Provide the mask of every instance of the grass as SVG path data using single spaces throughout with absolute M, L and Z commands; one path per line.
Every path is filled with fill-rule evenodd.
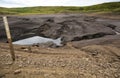
M 112 2 L 110 3 L 105 3 L 91 6 L 81 7 L 75 7 L 71 6 L 67 7 L 61 6 L 50 6 L 42 7 L 44 6 L 35 7 L 31 7 L 17 8 L 2 8 L 1 6 L 0 10 L 0 14 L 10 14 L 14 15 L 14 14 L 18 15 L 25 14 L 48 14 L 63 13 L 96 13 L 94 12 L 98 13 L 96 12 L 100 13 L 98 12 L 105 13 L 109 13 L 120 14 L 120 2 Z

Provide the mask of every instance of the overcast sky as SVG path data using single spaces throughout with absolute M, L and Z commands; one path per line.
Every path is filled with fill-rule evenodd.
M 106 2 L 112 2 L 119 1 L 120 3 L 120 0 L 0 0 L 0 7 L 22 7 L 37 6 L 86 6 L 98 4 Z

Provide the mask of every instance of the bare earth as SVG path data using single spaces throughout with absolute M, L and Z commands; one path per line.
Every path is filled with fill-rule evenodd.
M 71 27 L 71 25 L 75 25 L 76 29 L 73 27 L 72 31 L 74 28 L 76 32 L 70 34 L 62 32 L 59 36 L 65 37 L 63 38 L 64 42 L 62 43 L 66 44 L 62 47 L 54 48 L 39 46 L 41 47 L 31 46 L 24 46 L 14 45 L 16 58 L 15 62 L 12 62 L 11 55 L 10 55 L 8 43 L 4 43 L 2 42 L 6 41 L 4 35 L 4 31 L 0 31 L 1 32 L 2 32 L 2 36 L 0 36 L 0 42 L 1 40 L 0 47 L 0 78 L 120 78 L 120 36 L 119 32 L 120 24 L 120 20 L 106 19 L 101 18 L 99 19 L 95 19 L 100 22 L 99 23 L 93 20 L 94 17 L 90 18 L 90 20 L 86 20 L 87 17 L 84 20 L 84 21 L 80 18 L 81 16 L 77 17 L 73 15 L 69 18 L 65 18 L 65 20 L 67 20 L 71 18 L 74 18 L 71 23 L 71 20 L 63 22 L 64 21 L 60 20 L 64 18 L 58 18 L 62 16 L 59 16 L 57 19 L 57 15 L 55 15 L 57 20 L 53 23 L 54 22 L 51 23 L 52 20 L 47 21 L 47 23 L 46 27 L 52 26 L 53 25 L 53 29 L 57 31 L 57 30 L 54 26 L 55 25 L 62 27 L 63 24 L 67 25 L 68 27 L 68 31 L 66 30 L 68 32 L 70 31 L 69 27 Z M 35 22 L 37 28 L 43 28 L 43 30 L 39 31 L 39 33 L 40 37 L 42 35 L 41 34 L 48 37 L 56 38 L 58 37 L 58 33 L 54 34 L 48 34 L 49 30 L 53 30 L 45 28 L 45 31 L 42 24 L 38 24 L 38 18 L 40 18 L 40 14 L 39 17 L 32 15 L 34 16 L 24 16 L 26 17 L 24 18 L 29 18 L 33 23 L 33 18 L 36 19 L 37 25 Z M 99 31 L 100 33 L 94 30 L 96 30 L 95 28 L 91 29 L 86 25 L 91 24 L 88 26 L 92 26 L 95 25 L 95 27 L 100 26 L 104 29 Z M 15 18 L 20 19 L 20 16 L 18 17 L 14 16 L 14 17 L 10 19 L 14 20 L 14 22 L 10 21 L 10 24 L 18 26 L 18 22 L 13 19 Z M 84 29 L 78 27 L 78 23 L 80 22 L 83 27 L 83 28 L 86 27 L 86 32 L 79 32 L 79 30 L 77 30 L 77 28 L 82 30 Z M 31 31 L 34 35 L 38 33 L 34 32 L 36 30 L 35 28 L 29 28 L 28 26 L 27 30 L 31 29 L 35 29 L 34 30 L 34 31 Z M 54 17 L 54 15 L 48 15 L 45 19 L 49 17 L 50 16 Z M 30 31 L 24 32 L 25 33 L 29 35 Z M 108 26 L 112 26 L 116 28 L 114 28 L 106 27 Z M 22 39 L 26 37 L 20 36 L 21 40 Z M 103 35 L 101 36 L 101 32 L 103 33 L 102 34 L 105 33 L 103 37 Z M 1 23 L 0 27 L 2 28 L 3 25 Z M 93 37 L 97 34 L 97 38 Z M 29 20 L 25 19 L 23 20 L 27 20 L 30 24 Z M 111 25 L 106 25 L 106 23 L 108 23 Z M 21 18 L 23 19 L 24 17 L 23 15 Z M 89 36 L 88 33 L 92 33 Z M 27 26 L 29 25 L 25 24 L 23 24 Z M 23 33 L 22 31 L 18 31 L 22 33 Z M 17 40 L 19 39 L 15 39 L 13 40 Z M 15 36 L 14 33 L 13 36 Z M 76 22 L 77 19 L 77 24 Z M 92 20 L 94 21 L 89 21 Z

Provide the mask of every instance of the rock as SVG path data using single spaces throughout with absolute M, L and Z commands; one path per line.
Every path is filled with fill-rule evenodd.
M 67 65 L 63 64 L 62 63 L 61 67 L 65 67 Z
M 28 48 L 26 47 L 21 47 L 22 50 L 27 51 L 28 51 Z
M 19 68 L 18 70 L 16 70 L 15 69 L 14 74 L 20 74 L 22 72 Z
M 32 52 L 32 50 L 30 46 L 26 47 L 21 47 L 21 49 L 25 51 Z

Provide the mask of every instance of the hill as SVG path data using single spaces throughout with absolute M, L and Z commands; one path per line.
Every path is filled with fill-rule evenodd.
M 81 7 L 73 6 L 75 7 L 71 6 L 48 6 L 42 7 L 44 6 L 35 7 L 31 7 L 17 8 L 6 8 L 0 7 L 0 14 L 47 14 L 62 13 L 97 13 L 95 12 L 100 13 L 109 13 L 120 14 L 120 2 L 112 2 L 108 3 L 105 3 L 91 6 Z

